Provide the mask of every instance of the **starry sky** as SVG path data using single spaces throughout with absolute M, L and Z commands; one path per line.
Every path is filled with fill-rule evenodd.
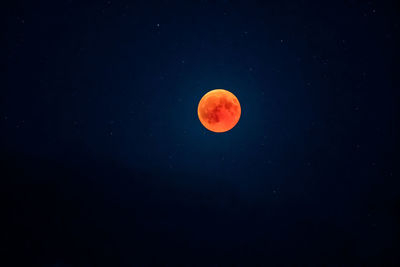
M 400 26 L 399 6 L 393 1 L 314 1 L 308 0 L 258 1 L 79 1 L 75 0 L 45 1 L 16 0 L 3 2 L 0 10 L 3 23 L 1 51 L 0 122 L 0 191 L 4 225 L 0 242 L 8 266 L 221 266 L 368 266 L 399 264 L 400 233 L 399 152 L 399 101 L 398 54 Z M 204 129 L 197 116 L 197 105 L 203 95 L 216 87 L 229 90 L 239 98 L 242 109 L 240 122 L 229 132 L 217 134 Z

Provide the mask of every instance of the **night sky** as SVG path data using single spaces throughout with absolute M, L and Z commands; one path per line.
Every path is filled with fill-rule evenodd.
M 28 1 L 16 0 L 2 3 L 0 107 L 0 185 L 2 266 L 329 266 L 387 266 L 400 264 L 399 100 L 399 60 L 400 9 L 396 1 L 133 1 Z M 217 87 L 229 90 L 239 98 L 242 109 L 240 122 L 227 133 L 212 133 L 202 126 L 197 115 L 197 105 L 204 94 Z

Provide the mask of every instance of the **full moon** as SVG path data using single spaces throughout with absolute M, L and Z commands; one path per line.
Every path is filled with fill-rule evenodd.
M 230 92 L 226 90 L 222 89 L 215 89 L 205 94 L 201 99 L 198 106 L 198 116 L 200 121 L 204 127 L 211 131 L 220 133 L 225 132 L 230 130 L 236 125 L 240 118 L 241 114 L 241 107 L 239 102 L 236 96 Z

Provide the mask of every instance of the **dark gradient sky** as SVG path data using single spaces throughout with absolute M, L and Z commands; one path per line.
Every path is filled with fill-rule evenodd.
M 0 241 L 9 266 L 233 266 L 357 266 L 398 264 L 400 243 L 400 188 L 398 163 L 399 109 L 398 49 L 399 45 L 399 6 L 393 1 L 122 1 L 71 1 L 7 1 L 1 9 L 4 26 L 2 31 L 0 105 L 1 194 L 5 224 Z M 237 95 L 242 107 L 242 116 L 237 126 L 227 133 L 217 134 L 207 131 L 197 119 L 197 103 L 206 92 L 216 88 L 225 88 Z

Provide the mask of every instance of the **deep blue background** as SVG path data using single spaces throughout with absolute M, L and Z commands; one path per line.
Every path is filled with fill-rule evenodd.
M 399 262 L 400 184 L 398 180 L 399 88 L 398 84 L 399 9 L 394 1 L 184 1 L 72 1 L 10 1 L 1 8 L 3 22 L 1 58 L 2 65 L 0 102 L 1 196 L 4 226 L 1 241 L 9 266 L 144 266 L 156 264 L 164 266 L 287 265 L 393 265 Z M 227 133 L 217 134 L 207 131 L 197 119 L 197 105 L 203 94 L 215 88 L 225 88 L 237 95 L 242 107 L 242 116 L 237 126 Z

